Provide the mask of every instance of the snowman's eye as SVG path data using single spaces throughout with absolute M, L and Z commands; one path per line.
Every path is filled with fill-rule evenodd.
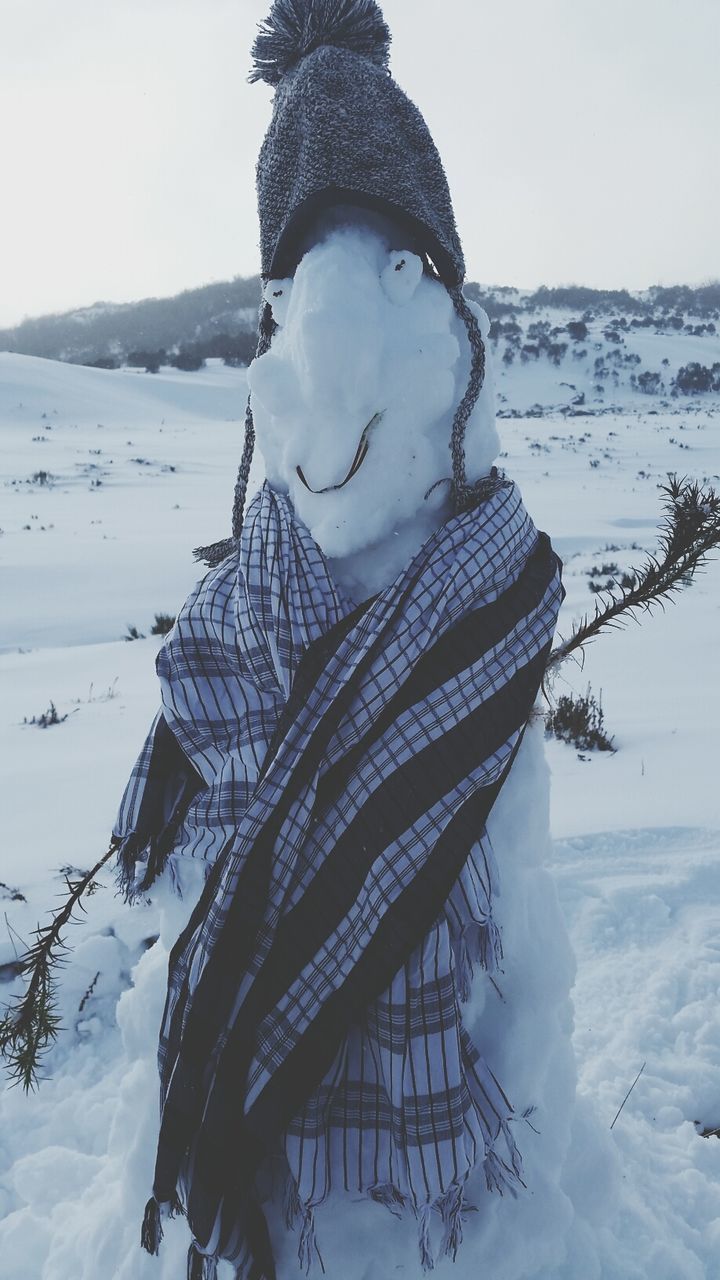
M 409 251 L 392 251 L 389 255 L 389 260 L 381 275 L 381 283 L 386 294 L 391 301 L 398 305 L 404 305 L 410 301 L 417 288 L 423 273 L 422 259 Z
M 284 324 L 287 316 L 292 290 L 293 280 L 290 278 L 281 280 L 271 280 L 265 286 L 263 292 L 263 299 L 270 305 L 274 321 L 280 326 Z

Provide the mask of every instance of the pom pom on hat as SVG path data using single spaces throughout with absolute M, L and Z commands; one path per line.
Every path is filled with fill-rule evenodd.
M 389 59 L 390 31 L 375 0 L 275 0 L 268 17 L 261 25 L 252 50 L 253 68 L 249 77 L 251 82 L 262 80 L 274 87 L 305 57 L 319 47 L 326 45 L 349 50 L 365 57 L 386 70 Z

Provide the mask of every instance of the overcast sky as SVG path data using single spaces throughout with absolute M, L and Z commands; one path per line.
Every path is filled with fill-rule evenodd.
M 720 276 L 720 0 L 425 0 L 384 0 L 383 10 L 393 33 L 392 74 L 423 111 L 445 164 L 471 279 L 533 288 L 541 283 L 643 288 L 654 283 L 700 282 Z M 267 0 L 0 0 L 0 325 L 101 300 L 126 301 L 256 272 L 258 265 L 254 164 L 270 113 L 272 90 L 246 81 L 255 27 L 271 6 Z

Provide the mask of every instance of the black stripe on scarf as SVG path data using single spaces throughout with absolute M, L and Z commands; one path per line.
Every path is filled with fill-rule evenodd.
M 540 533 L 535 547 L 518 578 L 497 600 L 469 613 L 441 637 L 418 661 L 403 685 L 382 710 L 366 735 L 319 778 L 314 808 L 318 815 L 339 798 L 355 766 L 399 716 L 470 665 L 505 637 L 529 612 L 528 601 L 539 604 L 552 580 L 559 563 L 546 533 Z

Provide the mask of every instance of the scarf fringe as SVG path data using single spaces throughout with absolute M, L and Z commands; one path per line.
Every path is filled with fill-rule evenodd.
M 176 1191 L 171 1201 L 168 1215 L 170 1218 L 174 1218 L 178 1216 L 186 1217 L 186 1211 Z
M 137 859 L 139 853 L 138 842 L 135 832 L 131 832 L 125 838 L 113 837 L 117 850 L 116 884 L 126 903 L 132 905 L 141 897 L 136 879 Z
M 464 1185 L 459 1183 L 451 1187 L 446 1194 L 438 1204 L 444 1229 L 442 1248 L 443 1253 L 455 1261 L 458 1249 L 463 1240 L 462 1217 L 464 1205 Z
M 176 1192 L 170 1202 L 161 1204 L 155 1196 L 151 1196 L 145 1207 L 141 1231 L 141 1246 L 148 1253 L 155 1256 L 159 1255 L 160 1245 L 164 1235 L 162 1221 L 164 1216 L 171 1218 L 179 1216 L 186 1216 L 185 1209 Z M 214 1280 L 214 1273 L 208 1273 L 207 1280 Z
M 151 837 L 144 847 L 134 830 L 123 838 L 114 838 L 117 851 L 116 883 L 127 904 L 133 905 L 142 899 L 163 872 L 181 826 L 185 811 L 185 807 L 178 802 L 174 811 L 158 835 Z M 147 858 L 141 860 L 140 855 L 147 849 Z
M 456 1182 L 436 1201 L 418 1206 L 415 1211 L 418 1221 L 418 1245 L 422 1269 L 426 1272 L 434 1269 L 436 1261 L 432 1251 L 430 1231 L 431 1216 L 434 1211 L 439 1213 L 444 1228 L 440 1253 L 451 1258 L 454 1263 L 463 1240 L 463 1217 L 476 1210 L 476 1206 L 468 1205 L 465 1200 L 465 1182 Z M 487 1150 L 483 1166 L 488 1190 L 517 1197 L 519 1187 L 526 1188 L 522 1178 L 522 1163 L 520 1155 L 511 1134 L 508 1122 L 504 1120 L 495 1144 Z M 498 1154 L 495 1146 L 503 1139 L 507 1149 L 509 1163 Z M 397 1201 L 403 1201 L 404 1197 L 393 1188 Z M 387 1187 L 382 1187 L 384 1195 L 388 1194 Z
M 503 955 L 503 949 L 500 929 L 490 916 L 485 922 L 470 921 L 463 929 L 459 937 L 455 941 L 455 957 L 458 997 L 461 1003 L 465 1003 L 471 998 L 471 984 L 475 974 L 475 967 L 479 966 L 490 975 L 500 971 Z
M 314 1210 L 310 1206 L 305 1206 L 303 1212 L 303 1220 L 298 1250 L 298 1259 L 301 1267 L 307 1276 L 309 1274 L 314 1255 L 317 1249 L 315 1230 Z
M 459 932 L 455 932 L 451 938 L 455 962 L 458 997 L 461 1003 L 465 1003 L 470 999 L 472 982 L 476 966 L 480 966 L 490 977 L 502 970 L 503 949 L 501 932 L 493 917 L 492 906 L 495 899 L 500 896 L 499 874 L 493 849 L 489 839 L 484 839 L 482 850 L 488 881 L 484 884 L 485 896 L 485 908 L 478 901 L 475 908 L 478 918 L 468 920 Z
M 284 1217 L 285 1225 L 288 1230 L 294 1229 L 299 1219 L 303 1214 L 303 1208 L 300 1199 L 297 1184 L 292 1174 L 289 1172 L 286 1182 L 284 1196 Z
M 202 1254 L 193 1241 L 189 1248 L 187 1258 L 187 1280 L 216 1280 L 217 1274 L 217 1258 Z
M 418 1244 L 421 1264 L 424 1272 L 433 1270 L 435 1265 L 431 1247 L 430 1234 L 430 1218 L 433 1207 L 431 1203 L 426 1203 L 417 1210 L 418 1222 Z
M 158 1255 L 161 1242 L 163 1238 L 163 1233 L 160 1204 L 155 1197 L 151 1196 L 146 1205 L 141 1230 L 141 1245 L 150 1255 Z
M 465 1190 L 465 1182 L 457 1182 L 452 1184 L 446 1193 L 435 1202 L 427 1202 L 415 1209 L 418 1222 L 418 1243 L 421 1266 L 425 1272 L 434 1270 L 436 1263 L 432 1248 L 430 1227 L 433 1212 L 438 1212 L 444 1229 L 440 1253 L 450 1257 L 454 1261 L 463 1238 L 462 1217 L 466 1207 L 464 1202 Z
M 501 1121 L 501 1133 L 506 1145 L 510 1162 L 509 1164 L 498 1155 L 495 1144 L 487 1151 L 483 1165 L 488 1191 L 495 1191 L 502 1195 L 507 1192 L 516 1199 L 519 1187 L 526 1188 L 522 1175 L 522 1161 L 517 1147 L 511 1134 L 507 1121 Z
M 369 1188 L 367 1193 L 375 1202 L 384 1205 L 397 1219 L 402 1216 L 401 1209 L 407 1205 L 406 1197 L 391 1183 L 378 1184 Z
M 325 1269 L 321 1253 L 316 1238 L 314 1208 L 301 1200 L 297 1183 L 293 1175 L 289 1172 L 285 1186 L 283 1209 L 286 1228 L 293 1231 L 299 1222 L 302 1222 L 298 1249 L 298 1261 L 307 1276 L 316 1254 L 324 1275 Z

